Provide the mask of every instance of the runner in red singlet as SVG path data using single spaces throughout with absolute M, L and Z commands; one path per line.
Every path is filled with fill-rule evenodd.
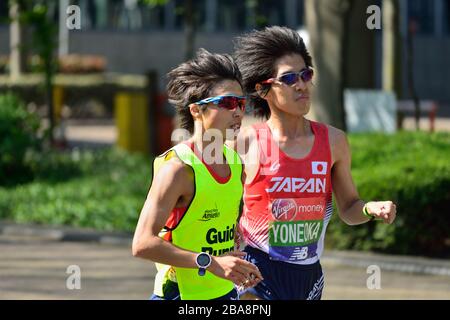
M 365 223 L 376 217 L 390 224 L 395 220 L 396 206 L 390 201 L 365 202 L 360 199 L 351 176 L 351 158 L 349 146 L 344 132 L 331 126 L 307 120 L 304 116 L 309 112 L 313 77 L 312 60 L 301 37 L 293 30 L 282 27 L 271 27 L 237 38 L 235 55 L 243 78 L 244 91 L 257 115 L 264 117 L 268 120 L 243 131 L 237 141 L 237 149 L 244 159 L 246 177 L 244 191 L 244 205 L 239 227 L 241 239 L 246 245 L 247 260 L 257 265 L 264 278 L 258 285 L 242 294 L 241 299 L 321 299 L 324 281 L 320 260 L 323 249 L 326 230 L 332 214 L 332 195 L 334 194 L 340 218 L 350 226 Z

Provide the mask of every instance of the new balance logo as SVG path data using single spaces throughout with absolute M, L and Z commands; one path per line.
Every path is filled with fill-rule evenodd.
M 327 169 L 327 162 L 314 162 L 313 160 L 312 165 L 312 174 L 322 175 L 326 175 Z
M 291 261 L 305 260 L 308 256 L 308 247 L 300 247 L 302 248 L 297 247 L 294 251 L 289 259 Z
M 280 192 L 297 192 L 304 193 L 302 192 L 311 193 L 325 193 L 326 179 L 324 178 L 311 178 L 307 180 L 302 178 L 286 177 L 273 177 L 270 182 L 273 183 L 272 187 L 265 191 L 269 193 Z

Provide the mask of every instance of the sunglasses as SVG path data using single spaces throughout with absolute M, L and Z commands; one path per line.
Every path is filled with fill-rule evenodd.
M 274 81 L 278 81 L 290 86 L 296 83 L 301 79 L 304 83 L 306 83 L 312 80 L 313 74 L 314 74 L 313 69 L 309 68 L 305 68 L 299 72 L 291 72 L 283 75 L 277 78 L 271 78 L 262 82 L 262 84 L 270 84 L 276 82 Z
M 226 95 L 220 95 L 222 96 L 209 97 L 197 102 L 195 102 L 195 104 L 200 105 L 209 104 L 207 103 L 212 103 L 220 108 L 223 108 L 232 111 L 236 110 L 238 107 L 241 111 L 245 111 L 246 104 L 246 100 L 244 96 Z

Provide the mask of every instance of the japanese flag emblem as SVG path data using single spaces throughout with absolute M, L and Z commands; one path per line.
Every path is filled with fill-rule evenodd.
M 321 175 L 326 175 L 328 162 L 314 162 L 313 160 L 312 165 L 312 174 Z

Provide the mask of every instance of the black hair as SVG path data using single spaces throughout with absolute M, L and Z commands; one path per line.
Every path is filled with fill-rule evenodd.
M 261 30 L 255 30 L 242 36 L 236 38 L 235 45 L 235 58 L 242 75 L 242 79 L 244 91 L 248 98 L 249 105 L 253 108 L 256 116 L 268 119 L 270 115 L 270 110 L 266 100 L 260 97 L 256 91 L 255 85 L 274 76 L 276 71 L 274 67 L 277 59 L 289 54 L 300 54 L 304 60 L 307 67 L 312 67 L 312 59 L 301 36 L 296 31 L 286 27 L 272 26 Z M 263 85 L 260 94 L 265 96 L 270 89 L 271 84 Z
M 198 50 L 195 58 L 183 63 L 168 73 L 168 80 L 167 89 L 169 102 L 175 106 L 177 114 L 179 115 L 182 128 L 186 129 L 193 134 L 194 126 L 194 121 L 189 109 L 188 105 L 203 99 L 209 97 L 214 86 L 224 80 L 235 80 L 242 86 L 241 74 L 236 63 L 230 55 L 226 54 L 213 54 L 202 48 Z

